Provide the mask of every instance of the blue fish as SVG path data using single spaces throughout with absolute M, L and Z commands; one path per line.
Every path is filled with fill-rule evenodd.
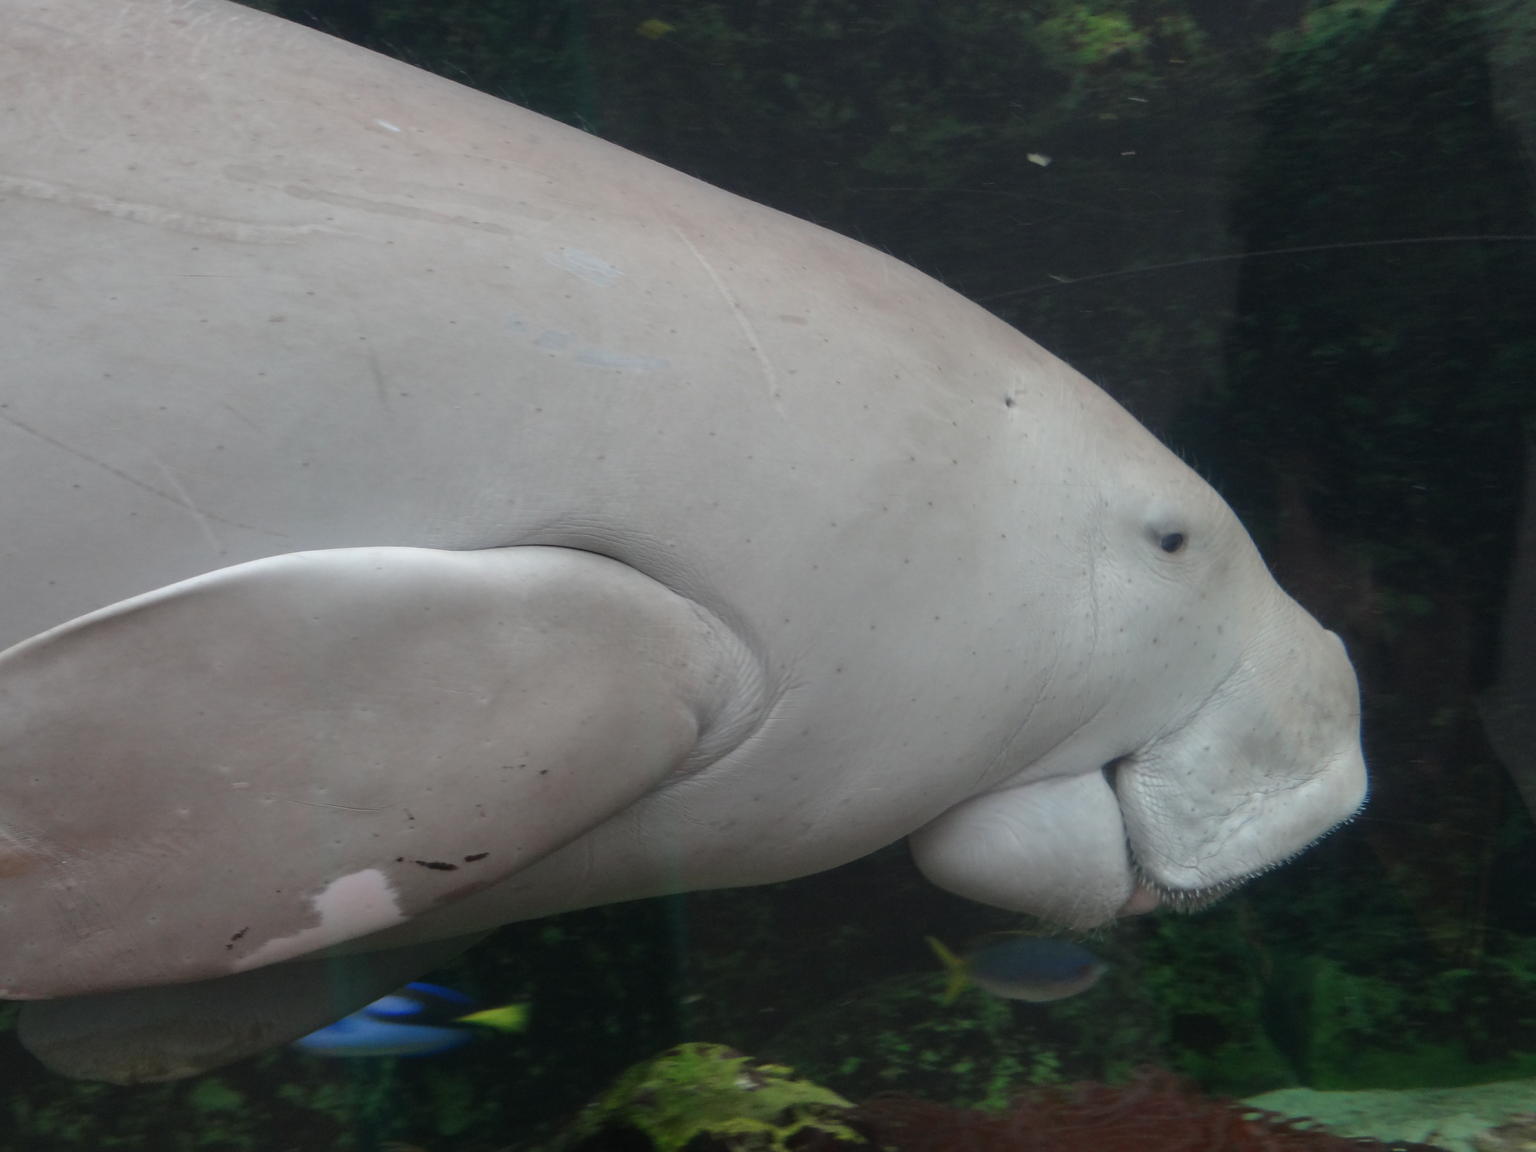
M 953 1003 L 968 982 L 1001 998 L 1043 1003 L 1073 996 L 1092 986 L 1108 968 L 1096 955 L 1070 941 L 1011 933 L 960 958 L 935 937 L 925 938 L 945 968 L 948 981 L 941 1002 Z
M 511 1004 L 480 1010 L 473 999 L 452 989 L 422 982 L 415 982 L 293 1042 L 293 1046 L 310 1054 L 333 1057 L 427 1056 L 447 1052 L 469 1043 L 480 1032 L 516 1033 L 526 1029 L 529 1012 L 527 1004 Z

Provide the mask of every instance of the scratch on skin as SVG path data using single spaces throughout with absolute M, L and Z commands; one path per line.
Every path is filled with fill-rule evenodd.
M 227 551 L 223 542 L 213 530 L 207 518 L 169 467 L 157 456 L 151 456 L 154 462 L 177 497 L 179 503 L 189 511 L 213 552 L 216 556 L 223 556 Z
M 57 439 L 17 418 L 0 406 L 0 420 L 22 432 L 71 456 L 107 472 L 122 481 L 161 500 L 188 511 L 200 519 L 212 520 L 231 527 L 277 536 L 282 534 L 199 510 L 188 500 L 181 496 L 164 491 L 110 464 Z
M 212 217 L 172 210 L 153 204 L 123 200 L 73 187 L 30 178 L 0 174 L 0 193 L 55 203 L 91 211 L 136 223 L 165 228 L 191 235 L 199 235 L 252 244 L 285 244 L 295 242 L 308 234 L 339 233 L 339 229 L 327 224 L 272 225 Z
M 353 321 L 364 360 L 372 383 L 379 408 L 386 414 L 391 412 L 387 382 L 382 364 L 360 313 L 352 309 Z
M 363 813 L 377 813 L 391 811 L 394 806 L 371 807 L 347 805 L 343 804 L 299 799 L 278 794 L 271 794 L 272 798 L 286 802 L 311 807 Z
M 388 216 L 446 224 L 508 237 L 517 235 L 515 230 L 493 220 L 443 212 L 366 197 L 341 194 L 327 189 L 296 183 L 281 185 L 280 191 L 297 200 L 313 201 L 347 209 L 353 209 L 374 215 Z M 340 231 L 329 227 L 327 231 Z
M 371 344 L 367 344 L 365 350 L 366 361 L 372 377 L 380 407 L 387 412 L 390 408 L 386 383 L 378 357 Z
M 769 397 L 776 411 L 783 415 L 779 385 L 776 372 L 763 348 L 754 326 L 733 294 L 714 268 L 685 233 L 674 225 L 673 230 L 686 246 L 710 278 L 719 294 L 727 304 L 762 369 Z

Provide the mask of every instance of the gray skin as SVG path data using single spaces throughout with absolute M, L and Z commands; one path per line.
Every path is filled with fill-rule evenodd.
M 1091 383 L 996 318 L 898 261 L 480 93 L 221 0 L 10 0 L 0 50 L 0 571 L 0 995 L 23 1000 L 22 1039 L 61 1073 L 129 1082 L 182 1076 L 292 1038 L 367 1001 L 502 922 L 666 892 L 776 881 L 835 866 L 907 835 L 926 874 L 957 893 L 1085 929 L 1127 912 L 1202 901 L 1292 856 L 1358 808 L 1365 790 L 1355 679 L 1341 644 L 1276 587 L 1242 527 L 1213 491 Z M 335 969 L 351 964 L 356 987 L 334 997 Z

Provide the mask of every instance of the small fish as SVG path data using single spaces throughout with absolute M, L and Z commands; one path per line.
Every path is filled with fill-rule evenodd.
M 526 1029 L 529 1012 L 527 1004 L 511 1004 L 480 1010 L 473 999 L 454 990 L 422 982 L 415 982 L 293 1042 L 294 1047 L 312 1054 L 331 1057 L 382 1056 L 422 1056 L 439 1054 L 467 1045 L 479 1031 L 513 1033 Z
M 1035 1002 L 1046 1002 L 1070 997 L 1091 987 L 1104 973 L 1107 967 L 1097 956 L 1076 944 L 1059 939 L 1009 934 L 970 953 L 962 959 L 931 935 L 925 939 L 945 968 L 948 982 L 941 1003 L 953 1003 L 968 982 L 998 997 Z
M 641 22 L 635 29 L 636 34 L 648 39 L 657 40 L 676 30 L 676 26 L 657 18 L 651 18 Z

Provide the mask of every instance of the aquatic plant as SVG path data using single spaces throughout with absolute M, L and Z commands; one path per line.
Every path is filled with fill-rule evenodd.
M 869 1148 L 863 1136 L 842 1119 L 853 1109 L 850 1101 L 802 1078 L 787 1066 L 758 1061 L 723 1045 L 685 1042 L 633 1067 L 582 1111 L 563 1145 L 564 1152 L 685 1152 L 819 1152 Z
M 1116 1086 L 1089 1082 L 1033 1088 L 1020 1095 L 1009 1109 L 999 1112 L 961 1109 L 908 1097 L 880 1096 L 862 1105 L 848 1120 L 893 1152 L 1373 1152 L 1437 1152 L 1431 1146 L 1344 1137 L 1327 1132 L 1308 1119 L 1288 1118 L 1225 1099 L 1202 1095 L 1191 1083 L 1166 1070 L 1146 1068 L 1138 1071 L 1128 1083 Z
M 1142 1067 L 1123 1085 L 1088 1081 L 1025 1087 L 1004 1110 L 958 1107 L 903 1095 L 880 1095 L 858 1106 L 800 1077 L 789 1067 L 754 1060 L 720 1044 L 682 1044 L 632 1068 L 585 1110 L 556 1146 L 561 1152 L 852 1152 L 857 1149 L 891 1152 L 1443 1152 L 1434 1146 L 1336 1135 L 1309 1118 L 1291 1118 L 1230 1099 L 1206 1095 L 1191 1081 L 1163 1068 Z

